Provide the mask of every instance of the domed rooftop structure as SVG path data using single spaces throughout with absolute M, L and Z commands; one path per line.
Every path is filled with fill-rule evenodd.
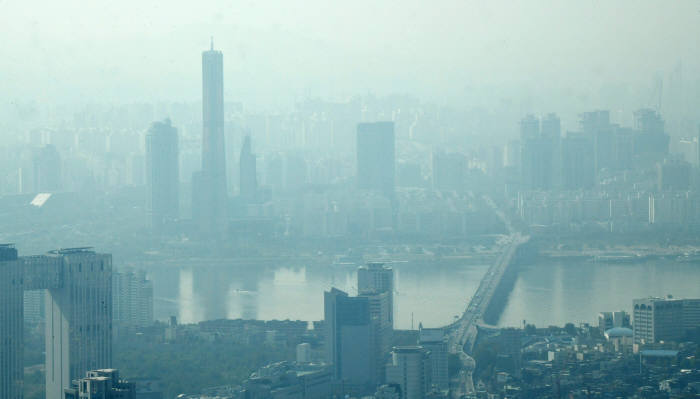
M 633 330 L 623 327 L 615 327 L 605 331 L 605 336 L 607 339 L 627 337 L 632 337 L 633 335 Z

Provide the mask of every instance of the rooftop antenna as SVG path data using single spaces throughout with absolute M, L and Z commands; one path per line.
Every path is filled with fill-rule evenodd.
M 213 51 L 214 50 L 213 37 L 212 35 L 210 38 L 210 49 Z

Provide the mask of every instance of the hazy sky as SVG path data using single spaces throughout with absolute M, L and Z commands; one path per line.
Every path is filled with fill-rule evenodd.
M 682 62 L 685 77 L 700 76 L 700 1 L 547 1 L 415 1 L 324 0 L 286 1 L 160 1 L 138 0 L 104 1 L 64 0 L 60 1 L 0 0 L 0 92 L 4 100 L 90 101 L 195 100 L 200 96 L 200 52 L 208 47 L 212 34 L 217 48 L 224 52 L 226 98 L 269 107 L 306 96 L 341 98 L 358 93 L 408 93 L 447 103 L 467 95 L 506 96 L 524 89 L 546 93 L 550 88 L 599 91 L 608 87 L 649 86 L 654 73 L 666 73 Z

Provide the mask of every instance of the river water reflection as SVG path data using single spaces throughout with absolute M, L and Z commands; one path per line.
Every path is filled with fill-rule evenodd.
M 179 321 L 187 323 L 219 318 L 319 320 L 323 318 L 323 292 L 334 286 L 352 295 L 356 294 L 356 265 L 308 265 L 264 266 L 256 265 L 231 267 L 223 261 L 215 264 L 191 266 L 151 265 L 147 268 L 150 278 L 154 281 L 155 317 L 162 321 L 173 315 L 178 316 Z M 396 328 L 417 328 L 420 321 L 426 326 L 441 326 L 449 323 L 463 311 L 467 300 L 473 294 L 488 266 L 488 261 L 442 261 L 427 263 L 394 263 L 396 283 L 395 298 Z
M 537 326 L 562 325 L 568 322 L 582 322 L 597 323 L 597 314 L 602 311 L 626 310 L 631 313 L 632 299 L 638 298 L 671 294 L 677 297 L 700 297 L 700 263 L 683 263 L 672 260 L 658 260 L 635 263 L 599 263 L 582 260 L 573 261 L 543 261 L 522 268 L 519 274 L 499 322 L 501 326 L 520 326 L 524 320 Z

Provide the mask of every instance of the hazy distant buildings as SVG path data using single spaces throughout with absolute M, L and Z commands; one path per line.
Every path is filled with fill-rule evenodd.
M 226 226 L 227 187 L 226 176 L 224 137 L 223 69 L 223 56 L 221 52 L 214 50 L 212 42 L 211 50 L 202 52 L 203 122 L 202 161 L 202 170 L 193 176 L 193 183 L 192 214 L 203 232 L 219 232 L 224 230 Z
M 700 327 L 700 299 L 689 299 L 653 298 L 637 299 L 633 301 L 634 342 L 648 344 L 663 341 L 680 341 L 688 330 Z
M 685 161 L 667 159 L 657 164 L 658 190 L 662 191 L 671 190 L 685 191 L 690 189 L 691 173 L 691 164 Z
M 595 166 L 593 140 L 580 133 L 572 132 L 568 132 L 563 141 L 562 148 L 562 165 L 563 187 L 568 190 L 591 189 L 595 184 Z
M 61 190 L 61 158 L 59 153 L 54 145 L 48 144 L 39 149 L 34 155 L 33 164 L 33 187 L 35 192 L 55 192 Z
M 179 154 L 177 129 L 171 125 L 170 119 L 159 122 L 154 122 L 149 129 L 145 138 L 146 160 L 147 209 L 150 214 L 151 226 L 155 228 L 161 227 L 164 223 L 177 219 L 179 215 Z
M 654 163 L 663 160 L 668 153 L 670 137 L 665 133 L 665 122 L 657 112 L 650 109 L 641 109 L 634 112 L 634 116 L 636 133 L 634 137 L 634 151 L 636 156 L 642 164 Z
M 374 123 L 360 123 L 357 127 L 357 142 L 356 146 L 357 158 L 357 180 L 358 188 L 377 191 L 393 199 L 395 184 L 395 145 L 394 122 L 376 122 Z
M 558 185 L 559 177 L 560 142 L 561 136 L 559 118 L 554 114 L 549 114 L 542 121 L 542 126 L 538 119 L 532 115 L 528 115 L 520 121 L 520 162 L 521 184 L 524 190 L 549 190 Z
M 89 370 L 109 367 L 112 359 L 112 321 L 111 256 L 107 254 L 98 254 L 86 248 L 56 250 L 42 256 L 17 257 L 17 252 L 12 246 L 4 245 L 0 247 L 0 321 L 0 355 L 4 365 L 0 370 L 0 397 L 12 399 L 21 398 L 23 371 L 21 355 L 23 343 L 23 290 L 47 289 L 46 300 L 46 398 L 61 398 L 65 388 L 69 388 L 71 381 Z
M 249 201 L 256 199 L 258 189 L 256 157 L 252 152 L 251 139 L 249 135 L 246 135 L 241 149 L 239 162 L 240 166 L 239 170 L 240 176 L 240 195 L 244 200 Z
M 602 169 L 611 169 L 614 165 L 614 128 L 610 123 L 610 118 L 609 111 L 605 110 L 595 110 L 597 111 L 586 112 L 581 115 L 580 123 L 583 135 L 592 142 L 594 159 L 593 162 L 595 175 Z
M 144 271 L 124 271 L 113 273 L 113 320 L 116 326 L 122 328 L 141 328 L 149 326 L 154 323 L 153 308 L 153 285 L 152 281 L 147 279 Z
M 465 190 L 466 173 L 468 166 L 467 158 L 463 154 L 457 153 L 433 152 L 432 157 L 432 185 L 434 190 L 453 190 L 459 192 Z
M 324 293 L 324 313 L 326 348 L 326 362 L 332 365 L 334 380 L 341 382 L 347 391 L 356 393 L 371 392 L 382 380 L 384 373 L 383 364 L 386 354 L 383 348 L 386 342 L 381 333 L 383 329 L 381 315 L 385 315 L 384 324 L 388 323 L 388 300 L 386 294 L 370 295 L 351 297 L 344 292 L 334 288 Z
M 390 385 L 394 384 L 400 386 L 401 394 L 401 399 L 423 399 L 430 390 L 431 384 L 431 364 L 428 353 L 422 346 L 405 346 L 403 347 L 394 347 L 391 356 L 391 361 L 386 367 L 386 382 Z

